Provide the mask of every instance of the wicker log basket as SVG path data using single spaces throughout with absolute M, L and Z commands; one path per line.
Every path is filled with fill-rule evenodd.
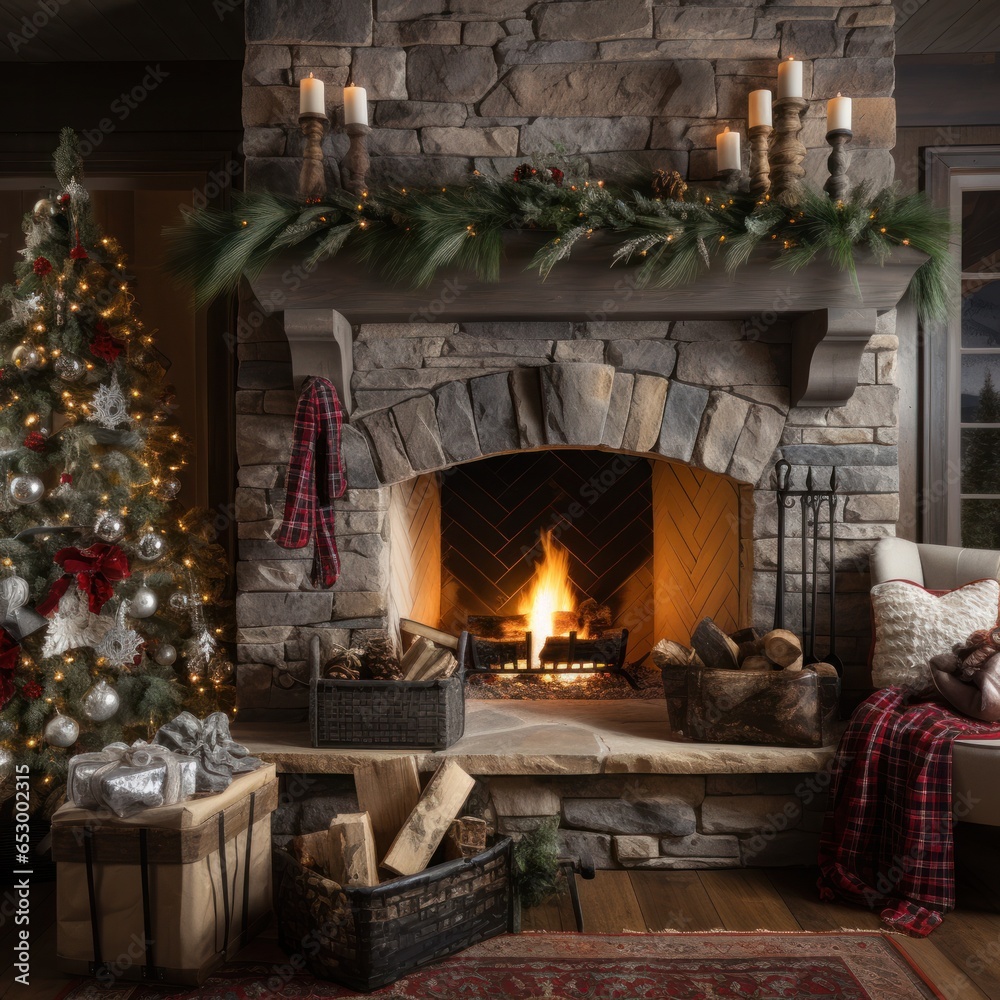
M 471 945 L 510 930 L 514 919 L 514 895 L 512 889 L 512 841 L 504 836 L 478 855 L 433 866 L 415 875 L 394 879 L 373 887 L 346 888 L 297 862 L 287 851 L 275 852 L 275 900 L 281 945 L 291 955 L 300 955 L 310 973 L 360 991 L 370 991 L 391 984 L 411 970 L 440 960 Z

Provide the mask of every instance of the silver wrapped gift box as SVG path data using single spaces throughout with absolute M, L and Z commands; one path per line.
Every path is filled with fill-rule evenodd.
M 196 793 L 198 766 L 195 760 L 138 739 L 131 747 L 123 743 L 111 743 L 101 752 L 80 754 L 70 759 L 67 783 L 67 798 L 76 805 L 88 809 L 107 808 L 120 817 L 132 816 L 143 809 L 185 801 Z

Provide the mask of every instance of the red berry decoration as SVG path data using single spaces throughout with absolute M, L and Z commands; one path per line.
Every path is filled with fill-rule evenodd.
M 64 208 L 69 205 L 72 196 L 68 193 L 64 192 L 59 196 L 58 201 L 59 205 Z
M 48 275 L 54 269 L 52 264 L 45 256 L 38 256 L 33 263 L 33 270 L 35 274 L 42 277 Z
M 549 175 L 552 182 L 557 186 L 561 187 L 564 179 L 564 173 L 558 168 L 552 167 L 554 168 L 549 168 Z
M 516 168 L 513 173 L 513 181 L 520 182 L 529 179 L 537 174 L 537 170 L 527 163 L 523 163 Z
M 26 698 L 30 700 L 35 700 L 42 696 L 43 692 L 43 688 L 38 682 L 31 680 L 22 685 L 21 690 L 21 694 Z
M 63 485 L 72 485 L 73 479 L 72 473 L 64 472 L 60 474 L 59 482 Z
M 23 442 L 24 446 L 29 449 L 40 453 L 44 452 L 46 445 L 46 439 L 39 431 L 32 431 L 28 433 Z
M 123 343 L 111 336 L 106 330 L 100 330 L 88 348 L 93 355 L 109 364 L 114 363 L 124 347 Z

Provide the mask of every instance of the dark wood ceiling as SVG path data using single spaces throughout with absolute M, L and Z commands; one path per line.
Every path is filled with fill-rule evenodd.
M 896 45 L 898 54 L 984 52 L 1000 52 L 1000 0 L 904 0 L 893 0 L 896 11 Z
M 244 60 L 244 24 L 242 0 L 50 0 L 44 5 L 38 0 L 0 0 L 0 61 L 43 62 L 178 60 Z M 45 8 L 57 7 L 57 13 L 50 16 Z

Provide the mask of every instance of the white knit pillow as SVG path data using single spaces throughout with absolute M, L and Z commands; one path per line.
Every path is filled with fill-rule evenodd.
M 875 585 L 871 589 L 875 638 L 872 666 L 873 681 L 876 687 L 901 686 L 923 692 L 933 685 L 929 663 L 931 656 L 950 652 L 955 644 L 964 642 L 972 632 L 992 627 L 997 623 L 1000 600 L 1000 582 L 989 579 L 971 583 L 939 596 L 911 582 L 897 580 Z

